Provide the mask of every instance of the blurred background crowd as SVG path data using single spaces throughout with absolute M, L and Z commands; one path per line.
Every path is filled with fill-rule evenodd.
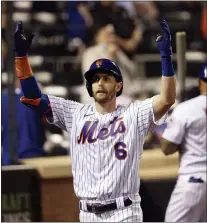
M 91 103 L 92 99 L 88 95 L 85 86 L 84 73 L 95 59 L 105 57 L 114 60 L 122 71 L 124 82 L 123 95 L 118 98 L 118 103 L 129 103 L 137 99 L 141 100 L 154 95 L 159 92 L 159 85 L 161 74 L 161 64 L 155 41 L 157 34 L 161 32 L 159 22 L 162 17 L 166 19 L 172 31 L 172 38 L 173 54 L 176 50 L 176 31 L 186 31 L 187 63 L 186 89 L 185 100 L 198 95 L 197 78 L 201 66 L 205 61 L 204 57 L 207 50 L 207 2 L 191 1 L 157 1 L 153 2 L 139 1 L 102 1 L 98 2 L 94 1 L 89 2 L 83 1 L 21 1 L 14 1 L 12 5 L 12 18 L 14 23 L 22 20 L 26 34 L 33 32 L 35 37 L 29 52 L 29 59 L 34 73 L 41 87 L 43 92 L 83 103 Z M 41 129 L 39 139 L 34 141 L 38 142 L 38 155 L 32 153 L 31 157 L 38 156 L 45 156 L 66 155 L 70 153 L 70 140 L 65 132 L 47 123 L 44 117 L 37 117 L 32 120 L 41 120 L 37 128 Z M 6 2 L 2 1 L 2 77 L 2 98 L 7 93 L 8 81 L 8 69 L 6 61 L 10 56 L 7 50 L 6 27 L 8 17 Z M 159 147 L 159 140 L 164 126 L 160 126 L 146 138 L 144 149 L 151 149 Z M 7 150 L 4 135 L 7 127 L 2 126 L 2 151 Z M 2 116 L 7 114 L 6 110 L 9 106 L 2 106 Z M 20 123 L 27 118 L 23 115 L 18 117 Z M 176 71 L 176 60 L 173 56 L 174 67 Z M 17 81 L 16 90 L 18 95 L 19 84 Z M 19 137 L 19 140 L 27 140 L 23 138 Z M 9 132 L 7 138 L 9 141 Z

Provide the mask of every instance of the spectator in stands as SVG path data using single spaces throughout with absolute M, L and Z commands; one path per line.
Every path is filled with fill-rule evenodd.
M 116 1 L 116 4 L 120 7 L 126 8 L 124 9 L 127 10 L 129 15 L 136 21 L 139 23 L 141 22 L 142 25 L 145 26 L 149 25 L 149 27 L 154 26 L 159 24 L 158 20 L 159 18 L 159 11 L 155 3 L 154 2 L 142 1 L 126 1 L 128 2 L 122 1 Z M 142 21 L 137 21 L 140 20 Z
M 135 22 L 124 8 L 120 7 L 113 1 L 101 1 L 100 3 L 96 4 L 96 8 L 95 6 L 91 11 L 93 18 L 95 24 L 103 24 L 105 21 L 110 19 L 112 24 L 114 25 L 115 32 L 117 36 L 116 41 L 121 48 L 127 53 L 132 56 L 136 51 L 142 40 L 142 35 L 143 35 L 141 27 L 136 25 Z
M 67 2 L 67 11 L 69 15 L 69 16 L 67 23 L 68 33 L 69 38 L 79 38 L 83 43 L 87 43 L 88 41 L 88 30 L 93 24 L 93 20 L 89 7 L 88 2 L 82 1 L 71 1 Z
M 146 24 L 144 25 L 149 25 L 149 27 L 153 27 L 154 26 L 159 25 L 159 11 L 155 3 L 156 2 L 140 1 L 142 2 L 137 1 L 136 3 L 135 1 L 135 6 L 138 17 Z
M 111 24 L 107 24 L 103 23 L 102 25 L 97 25 L 95 31 L 94 29 L 95 34 L 94 41 L 94 46 L 87 48 L 83 54 L 82 61 L 82 74 L 84 74 L 89 68 L 93 61 L 100 58 L 107 58 L 112 60 L 115 61 L 120 68 L 122 72 L 123 76 L 123 80 L 126 86 L 123 90 L 123 93 L 127 96 L 131 97 L 131 88 L 127 87 L 128 86 L 132 86 L 133 82 L 135 81 L 136 69 L 134 62 L 130 59 L 128 57 L 120 48 L 117 44 L 116 41 L 117 36 L 116 36 L 113 25 Z
M 190 35 L 189 35 L 188 39 L 190 43 L 189 45 L 189 49 L 193 51 L 203 51 L 207 43 L 203 42 L 203 37 L 201 32 L 200 25 L 202 13 L 203 2 L 201 1 L 182 1 L 181 0 L 180 5 L 183 9 L 184 10 L 189 13 L 191 18 L 190 23 L 190 30 L 188 31 Z
M 16 122 L 17 120 L 17 127 L 18 145 L 16 146 L 17 150 L 17 155 L 19 159 L 27 158 L 40 157 L 45 155 L 43 147 L 44 139 L 44 128 L 41 114 L 36 111 L 34 111 L 20 103 L 20 99 L 23 95 L 20 86 L 19 82 L 17 80 L 17 88 L 15 89 L 16 99 L 16 107 L 17 111 L 13 113 L 17 117 Z M 2 132 L 1 137 L 2 135 L 1 145 L 2 143 L 2 165 L 12 165 L 9 148 L 10 150 L 9 143 L 10 139 L 9 138 L 8 118 L 9 104 L 8 93 L 4 92 L 1 96 L 1 118 L 2 122 L 1 124 Z

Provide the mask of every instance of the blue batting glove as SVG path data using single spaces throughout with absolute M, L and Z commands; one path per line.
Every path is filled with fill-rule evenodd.
M 16 26 L 16 29 L 14 35 L 14 48 L 15 56 L 18 57 L 22 57 L 27 55 L 28 54 L 28 50 L 31 45 L 33 37 L 36 35 L 32 34 L 31 34 L 26 37 L 25 36 L 22 24 L 22 22 L 18 22 Z
M 166 21 L 165 22 L 164 18 L 160 24 L 162 28 L 163 32 L 163 34 L 160 34 L 158 35 L 156 40 L 158 49 L 159 49 L 161 57 L 168 57 L 172 56 L 172 52 L 171 39 L 170 29 Z

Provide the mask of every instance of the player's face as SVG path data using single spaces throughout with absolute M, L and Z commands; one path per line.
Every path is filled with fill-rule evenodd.
M 113 75 L 103 74 L 105 73 L 94 74 L 92 81 L 92 88 L 93 96 L 96 102 L 101 103 L 105 103 L 111 101 L 115 96 L 116 98 L 116 92 L 120 90 L 122 86 L 122 82 L 117 83 Z

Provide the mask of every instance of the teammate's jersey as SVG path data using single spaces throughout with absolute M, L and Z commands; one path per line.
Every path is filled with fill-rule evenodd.
M 96 112 L 95 104 L 89 105 L 82 104 L 53 96 L 49 96 L 50 101 L 53 113 L 53 121 L 52 123 L 65 130 L 69 133 L 71 145 L 72 168 L 72 172 L 74 179 L 74 189 L 77 196 L 81 199 L 95 199 L 100 201 L 113 199 L 119 197 L 134 194 L 138 194 L 140 184 L 139 173 L 139 162 L 143 149 L 144 140 L 149 131 L 154 127 L 154 117 L 152 105 L 153 98 L 142 101 L 137 101 L 128 105 L 119 105 L 114 112 L 103 115 Z
M 206 174 L 207 150 L 207 98 L 204 94 L 184 102 L 178 105 L 173 112 L 170 119 L 166 129 L 163 134 L 163 138 L 167 139 L 169 141 L 179 145 L 181 144 L 182 151 L 180 158 L 180 164 L 179 173 L 182 174 L 198 173 L 202 173 Z

